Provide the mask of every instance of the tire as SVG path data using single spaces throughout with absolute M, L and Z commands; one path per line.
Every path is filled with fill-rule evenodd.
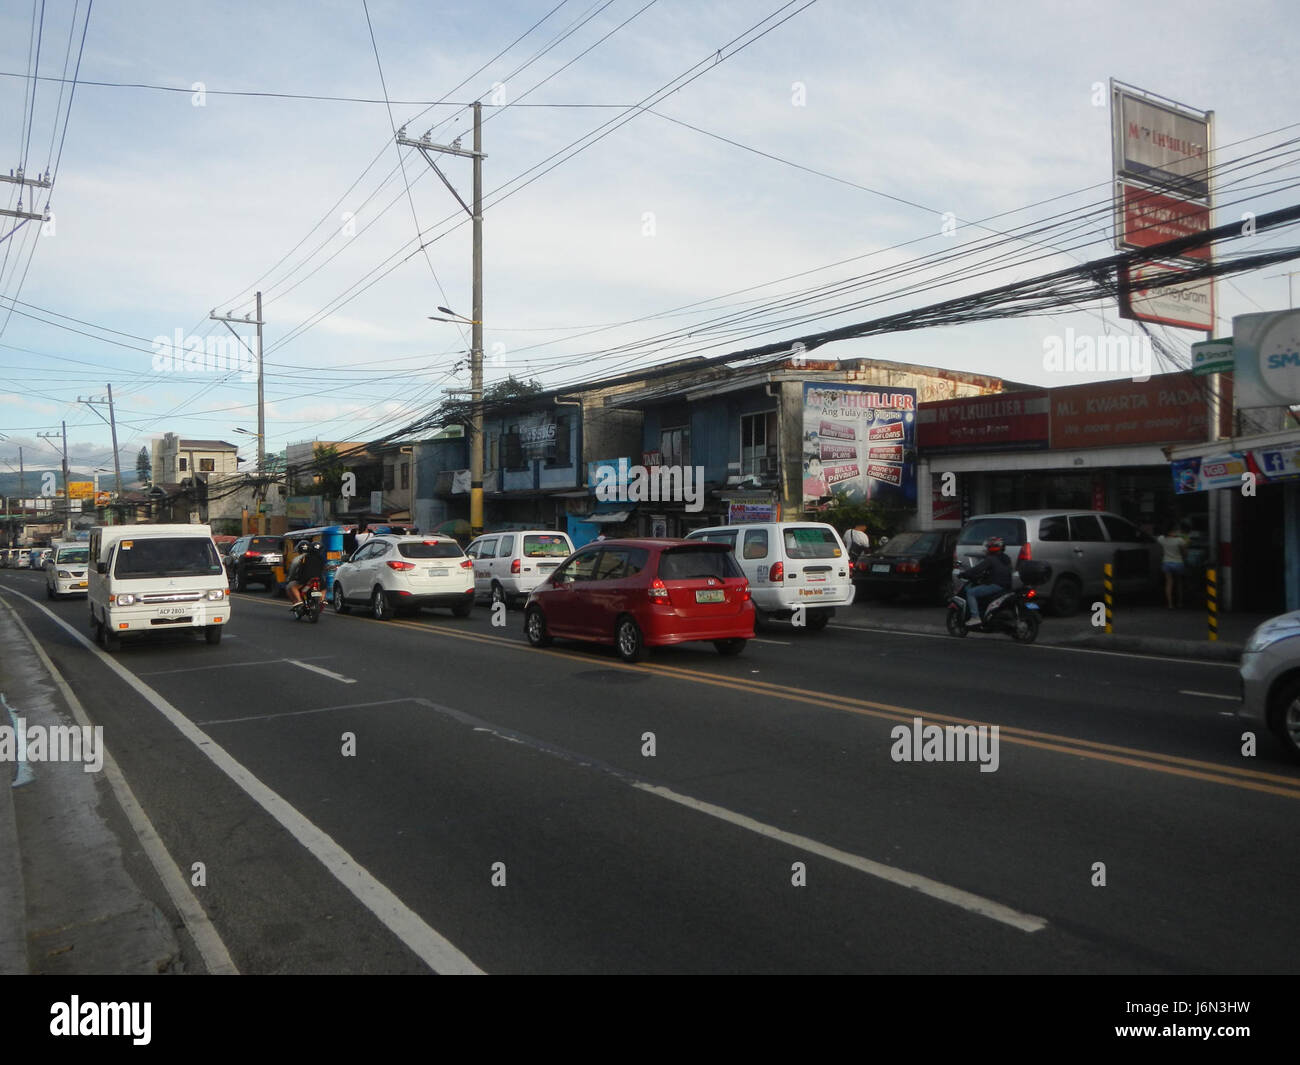
M 469 598 L 466 602 L 458 603 L 451 608 L 453 616 L 460 618 L 466 618 L 470 616 L 473 606 L 472 598 Z
M 317 624 L 323 611 L 323 599 L 307 606 L 305 610 L 306 616 L 308 621 L 314 624 Z
M 55 592 L 51 586 L 47 583 L 46 587 L 47 597 L 48 599 L 53 600 L 56 598 Z
M 372 592 L 371 601 L 371 613 L 375 620 L 386 621 L 392 618 L 394 611 L 383 588 L 377 585 Z
M 525 617 L 525 634 L 531 646 L 538 648 L 545 648 L 551 646 L 552 638 L 549 632 L 544 615 L 539 607 L 533 607 L 527 610 Z
M 497 602 L 504 603 L 508 611 L 510 605 L 510 600 L 504 591 L 503 587 L 498 582 L 494 581 L 491 586 L 490 593 L 490 602 L 494 607 Z
M 1300 761 L 1300 679 L 1292 679 L 1278 689 L 1272 699 L 1268 716 L 1268 723 L 1274 734 L 1293 760 Z
M 235 592 L 243 593 L 247 591 L 247 574 L 245 570 L 241 568 L 237 568 L 235 578 Z
M 820 632 L 826 628 L 832 615 L 829 610 L 809 610 L 806 614 L 806 628 L 812 632 Z
M 616 623 L 615 636 L 615 646 L 621 660 L 629 664 L 638 662 L 644 658 L 646 650 L 643 635 L 635 620 L 631 617 L 625 615 Z
M 946 625 L 949 634 L 957 637 L 964 638 L 968 635 L 968 630 L 962 616 L 962 612 L 954 607 L 949 607 L 947 612 Z
M 1026 611 L 1018 613 L 1011 630 L 1011 635 L 1016 641 L 1028 644 L 1035 641 L 1039 632 L 1040 620 L 1035 611 Z
M 715 647 L 719 654 L 725 657 L 737 656 L 743 652 L 748 641 L 743 638 L 734 638 L 730 639 L 713 641 Z
M 1072 576 L 1062 576 L 1056 582 L 1053 588 L 1050 604 L 1053 613 L 1058 616 L 1065 617 L 1073 616 L 1079 609 L 1082 597 L 1080 582 Z
M 100 641 L 104 650 L 109 653 L 114 653 L 120 651 L 121 647 L 121 638 L 114 632 L 110 630 L 106 624 L 101 623 L 100 628 Z
M 205 626 L 204 634 L 206 642 L 210 645 L 216 645 L 221 642 L 223 626 L 219 625 Z
M 336 580 L 334 584 L 332 599 L 332 605 L 333 609 L 336 614 L 348 614 L 351 609 L 346 603 L 340 581 Z

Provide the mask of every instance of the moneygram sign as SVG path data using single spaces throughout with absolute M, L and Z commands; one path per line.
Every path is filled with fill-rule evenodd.
M 1214 330 L 1214 292 L 1212 279 L 1204 278 L 1183 282 L 1173 280 L 1188 270 L 1172 262 L 1151 262 L 1121 269 L 1120 296 L 1120 313 L 1123 317 L 1210 332 Z

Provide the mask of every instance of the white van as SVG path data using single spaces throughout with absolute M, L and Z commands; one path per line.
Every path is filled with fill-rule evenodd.
M 803 606 L 805 626 L 815 631 L 824 628 L 837 606 L 851 605 L 855 594 L 847 550 L 837 531 L 830 525 L 817 522 L 772 522 L 712 527 L 693 531 L 686 538 L 728 543 L 750 584 L 751 596 L 761 620 L 769 618 L 792 618 L 796 609 Z
M 122 637 L 180 627 L 202 630 L 208 643 L 218 644 L 231 610 L 227 577 L 208 525 L 126 525 L 96 527 L 92 532 L 90 543 L 89 603 L 91 628 L 106 651 L 117 650 Z
M 557 568 L 576 549 L 567 534 L 552 530 L 525 530 L 490 533 L 479 537 L 469 544 L 466 553 L 473 562 L 475 581 L 475 598 L 510 604 L 522 601 Z
M 89 545 L 85 542 L 64 541 L 53 544 L 52 554 L 45 566 L 47 598 L 54 599 L 63 596 L 88 594 L 88 574 Z

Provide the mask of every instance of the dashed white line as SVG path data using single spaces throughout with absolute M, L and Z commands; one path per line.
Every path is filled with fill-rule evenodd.
M 285 662 L 316 673 L 329 677 L 342 683 L 351 684 L 356 683 L 356 680 L 323 668 L 318 666 L 315 666 L 303 661 L 291 659 L 284 659 Z

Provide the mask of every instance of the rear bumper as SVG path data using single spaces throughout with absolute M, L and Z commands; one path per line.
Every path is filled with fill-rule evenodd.
M 687 642 L 733 639 L 749 639 L 754 637 L 755 611 L 751 603 L 746 603 L 746 608 L 736 615 L 724 616 L 685 617 L 672 608 L 655 608 L 640 619 L 645 643 L 649 646 L 663 646 Z
M 401 591 L 390 591 L 386 593 L 391 603 L 406 607 L 450 607 L 473 601 L 475 590 L 471 587 L 456 593 L 416 593 Z

